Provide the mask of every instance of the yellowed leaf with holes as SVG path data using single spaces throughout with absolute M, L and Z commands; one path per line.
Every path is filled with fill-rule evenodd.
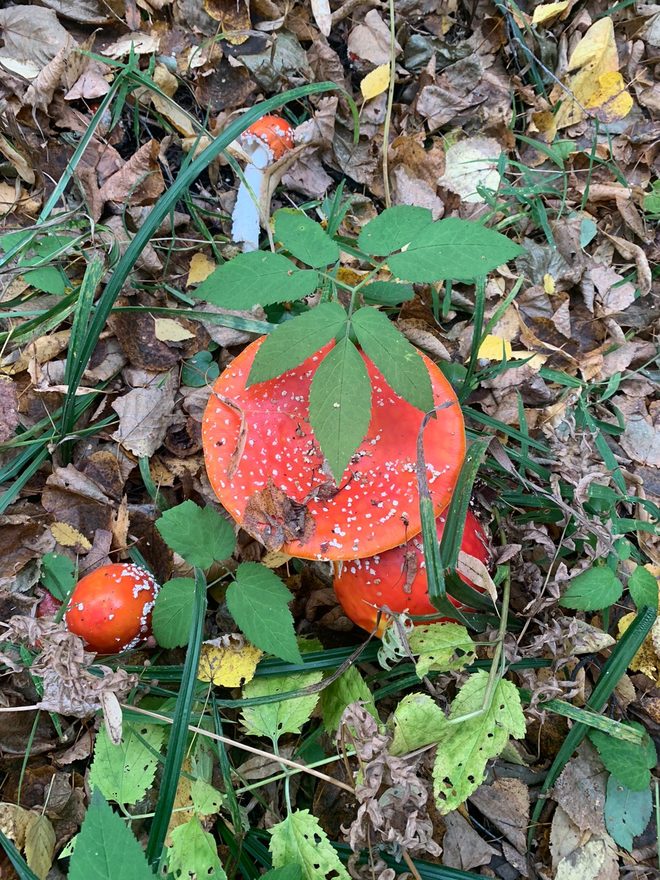
M 483 340 L 479 348 L 478 354 L 478 358 L 498 361 L 502 361 L 505 357 L 508 361 L 511 357 L 512 351 L 512 347 L 510 342 L 502 337 L 496 335 L 489 334 Z
M 660 618 L 656 618 L 651 630 L 628 666 L 633 671 L 642 673 L 656 682 L 656 685 L 660 686 L 660 660 L 654 646 L 654 640 L 657 645 L 660 635 Z M 635 613 L 630 613 L 623 616 L 618 623 L 618 637 L 621 638 L 635 618 Z
M 532 18 L 533 25 L 545 24 L 553 20 L 563 13 L 569 7 L 569 0 L 559 0 L 559 2 L 544 4 L 535 7 Z
M 67 523 L 63 522 L 53 522 L 50 527 L 51 533 L 58 544 L 64 547 L 78 547 L 84 550 L 90 550 L 92 545 L 86 537 L 76 529 Z
M 197 676 L 199 680 L 209 682 L 217 686 L 232 687 L 238 687 L 252 680 L 258 663 L 263 654 L 259 649 L 249 644 L 245 644 L 241 647 L 225 647 L 205 641 L 202 645 L 200 661 Z
M 361 92 L 364 100 L 371 100 L 386 91 L 390 83 L 390 64 L 382 64 L 374 69 L 363 78 L 360 84 Z
M 619 73 L 619 59 L 614 34 L 614 27 L 611 17 L 604 17 L 595 22 L 587 31 L 575 48 L 569 60 L 567 70 L 571 74 L 565 84 L 574 96 L 574 100 L 557 86 L 552 93 L 552 100 L 562 103 L 555 116 L 556 129 L 568 127 L 582 121 L 586 110 L 601 110 L 603 118 L 609 121 L 625 117 L 632 107 L 632 99 L 625 89 L 625 85 Z
M 161 341 L 168 342 L 179 342 L 194 338 L 194 334 L 174 319 L 166 318 L 155 318 L 155 337 Z
M 26 829 L 24 849 L 28 866 L 40 880 L 44 880 L 52 867 L 56 838 L 53 827 L 47 816 L 33 813 Z
M 200 283 L 206 279 L 216 268 L 216 264 L 203 253 L 195 253 L 190 262 L 189 271 L 186 283 L 187 287 Z

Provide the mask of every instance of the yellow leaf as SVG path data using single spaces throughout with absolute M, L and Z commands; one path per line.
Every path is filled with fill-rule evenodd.
M 652 627 L 651 632 L 647 635 L 639 649 L 629 664 L 629 668 L 633 671 L 640 672 L 656 682 L 656 685 L 660 686 L 660 660 L 654 648 L 654 638 L 657 643 L 660 632 L 660 618 L 657 618 Z M 623 616 L 618 623 L 618 635 L 620 639 L 635 618 L 635 613 L 630 613 Z
M 276 569 L 283 565 L 292 558 L 288 554 L 273 550 L 267 552 L 264 556 L 261 561 L 262 564 L 271 569 Z
M 478 355 L 478 359 L 497 360 L 502 361 L 505 357 L 508 361 L 511 357 L 512 351 L 511 343 L 502 337 L 490 334 L 484 338 L 479 348 Z
M 51 532 L 57 543 L 64 547 L 79 547 L 84 550 L 90 550 L 92 545 L 86 537 L 76 529 L 70 525 L 64 522 L 53 522 L 50 527 Z
M 175 320 L 167 318 L 155 318 L 155 337 L 161 341 L 168 342 L 176 342 L 183 341 L 194 338 L 195 334 L 183 327 L 180 323 Z
M 384 92 L 388 87 L 390 83 L 390 64 L 384 64 L 377 67 L 365 76 L 360 83 L 360 87 L 362 95 L 365 101 L 373 99 Z
M 195 253 L 190 262 L 188 277 L 186 283 L 187 287 L 197 284 L 205 280 L 216 268 L 216 264 L 202 253 Z
M 543 284 L 545 293 L 549 295 L 555 293 L 555 281 L 552 275 L 546 273 L 543 277 Z
M 535 7 L 533 14 L 532 21 L 534 25 L 544 24 L 554 19 L 567 9 L 569 4 L 569 0 L 559 0 L 559 2 L 544 4 Z
M 609 121 L 622 118 L 632 109 L 632 98 L 625 90 L 623 80 L 619 73 L 619 60 L 614 35 L 613 23 L 611 17 L 603 17 L 590 27 L 572 53 L 567 66 L 569 72 L 577 71 L 567 79 L 567 87 L 574 96 L 575 101 L 562 90 L 553 89 L 553 99 L 563 101 L 555 116 L 556 129 L 560 129 L 579 123 L 584 116 L 584 109 L 603 109 L 603 117 Z M 616 77 L 608 76 L 616 73 Z
M 209 682 L 217 686 L 232 687 L 238 687 L 252 680 L 258 663 L 263 654 L 259 649 L 249 644 L 245 644 L 241 647 L 233 646 L 226 647 L 217 643 L 219 640 L 212 640 L 203 643 L 197 676 L 199 680 Z
M 44 880 L 52 867 L 56 836 L 50 820 L 44 815 L 33 814 L 26 829 L 25 844 L 24 848 L 27 864 L 40 880 Z
M 19 850 L 23 850 L 25 842 L 26 830 L 32 818 L 32 814 L 20 806 L 10 803 L 0 803 L 0 831 L 13 841 Z

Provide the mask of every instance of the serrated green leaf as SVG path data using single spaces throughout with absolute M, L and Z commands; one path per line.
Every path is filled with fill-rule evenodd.
M 296 639 L 293 618 L 288 607 L 293 598 L 290 592 L 278 577 L 269 569 L 259 564 L 247 562 L 238 566 L 235 582 L 230 585 L 225 596 L 228 608 L 237 625 L 252 644 L 264 651 L 292 663 L 300 663 L 302 659 Z
M 607 770 L 622 784 L 634 791 L 642 791 L 650 785 L 651 777 L 650 770 L 657 764 L 657 755 L 654 742 L 644 730 L 641 724 L 630 722 L 626 725 L 632 727 L 644 734 L 641 748 L 639 745 L 615 738 L 602 731 L 590 729 L 588 734 Z
M 22 280 L 30 286 L 45 293 L 63 296 L 68 285 L 68 280 L 61 270 L 54 266 L 44 266 L 23 273 Z
M 339 258 L 340 254 L 339 246 L 324 230 L 320 225 L 309 218 L 301 211 L 284 208 L 277 211 L 274 216 L 275 238 L 295 257 L 313 268 L 320 268 L 336 262 Z
M 248 706 L 242 710 L 242 720 L 249 734 L 268 737 L 275 743 L 284 733 L 300 733 L 302 727 L 309 719 L 319 699 L 319 693 L 312 694 L 260 705 Z M 266 676 L 254 679 L 243 687 L 243 697 L 247 699 L 255 697 L 272 696 L 297 691 L 320 682 L 322 678 L 322 672 L 318 671 L 310 673 L 301 673 L 284 676 Z
M 158 762 L 157 755 L 163 744 L 165 729 L 161 726 L 149 724 L 134 724 L 126 721 L 123 726 L 123 733 L 121 743 L 116 745 L 111 742 L 104 727 L 98 733 L 95 744 L 94 756 L 89 775 L 89 786 L 98 789 L 105 798 L 126 805 L 134 804 L 142 798 L 153 783 Z
M 261 880 L 302 880 L 302 873 L 299 865 L 292 863 L 293 864 L 286 865 L 280 868 L 272 869 L 262 875 Z
M 41 561 L 41 580 L 46 589 L 57 599 L 63 602 L 67 601 L 76 584 L 76 566 L 74 562 L 64 555 L 50 552 L 44 555 Z
M 447 719 L 442 710 L 428 694 L 414 693 L 405 696 L 398 704 L 392 717 L 393 737 L 389 752 L 396 756 L 407 754 L 432 743 L 438 742 L 447 724 Z
M 420 679 L 432 670 L 441 672 L 458 670 L 472 663 L 476 658 L 476 648 L 465 627 L 456 623 L 433 623 L 415 627 L 409 637 L 409 642 L 412 653 L 418 656 L 415 668 Z
M 217 855 L 217 846 L 213 836 L 202 828 L 199 818 L 195 817 L 172 830 L 170 835 L 172 843 L 166 848 L 165 862 L 167 866 L 167 872 L 177 880 L 192 878 L 211 878 L 211 880 L 226 880 L 226 874 Z
M 195 581 L 190 578 L 175 578 L 164 584 L 157 595 L 152 615 L 152 630 L 158 644 L 165 648 L 184 647 L 188 642 L 192 619 L 193 600 L 195 589 Z
M 361 702 L 366 710 L 378 721 L 378 716 L 373 695 L 356 666 L 350 666 L 341 676 L 321 691 L 321 700 L 320 705 L 324 729 L 329 733 L 334 733 L 338 730 L 341 717 L 347 706 L 355 702 Z
M 412 285 L 395 282 L 385 281 L 374 281 L 360 289 L 365 303 L 372 304 L 390 306 L 395 306 L 403 302 L 411 300 L 414 296 L 414 290 Z
M 489 708 L 480 714 L 462 721 L 457 720 L 483 708 L 489 676 L 484 670 L 471 675 L 452 703 L 450 719 L 456 723 L 447 726 L 440 736 L 433 772 L 434 792 L 438 809 L 443 815 L 457 808 L 484 781 L 487 762 L 499 754 L 506 745 L 510 736 L 521 739 L 525 734 L 525 720 L 518 691 L 512 682 L 502 679 L 496 685 Z
M 71 857 L 68 878 L 72 880 L 154 880 L 155 876 L 149 867 L 141 847 L 125 822 L 109 806 L 100 792 L 95 790 L 76 841 L 75 849 Z
M 433 221 L 431 211 L 425 208 L 414 206 L 401 205 L 390 207 L 367 223 L 360 232 L 358 239 L 358 247 L 367 254 L 383 256 L 390 254 L 411 242 L 412 238 Z
M 658 580 L 647 569 L 639 564 L 628 579 L 628 587 L 630 594 L 638 609 L 646 605 L 658 609 L 659 587 Z
M 343 307 L 337 303 L 322 303 L 316 307 L 280 325 L 266 337 L 255 357 L 247 382 L 247 386 L 271 379 L 301 364 L 338 335 L 346 324 L 347 314 Z
M 416 407 L 424 412 L 431 410 L 434 404 L 432 385 L 428 369 L 417 349 L 404 337 L 384 314 L 371 307 L 366 307 L 355 312 L 352 318 L 352 325 L 362 349 L 380 371 L 389 385 L 397 394 Z
M 561 606 L 577 610 L 589 611 L 602 609 L 610 606 L 618 601 L 621 597 L 623 590 L 622 584 L 611 569 L 606 566 L 591 567 L 571 580 L 559 601 Z
M 187 500 L 177 506 L 165 511 L 156 522 L 157 529 L 170 548 L 183 557 L 189 564 L 206 570 L 216 561 L 224 560 L 230 557 L 235 547 L 235 538 L 233 526 L 210 506 L 201 508 L 191 500 Z
M 483 276 L 499 266 L 523 253 L 523 249 L 501 234 L 474 222 L 455 218 L 448 218 L 427 226 L 414 236 L 406 250 L 389 258 L 388 265 L 393 275 L 407 281 L 426 283 L 444 280 L 470 281 Z
M 337 483 L 340 479 L 352 456 L 367 432 L 371 417 L 371 385 L 365 364 L 356 346 L 345 336 L 326 356 L 317 368 L 311 384 L 309 410 L 311 427 Z
M 197 815 L 205 817 L 217 814 L 220 810 L 224 802 L 224 795 L 207 782 L 197 777 L 191 784 L 190 796 L 192 801 L 194 811 Z
M 210 302 L 223 308 L 241 310 L 250 309 L 257 305 L 267 305 L 298 300 L 313 293 L 319 285 L 318 273 L 314 270 L 300 270 L 285 256 L 267 251 L 255 251 L 238 255 L 220 266 L 194 290 L 194 296 L 198 299 Z
M 652 813 L 653 805 L 653 799 L 649 786 L 640 791 L 632 790 L 618 781 L 614 776 L 610 775 L 608 779 L 604 812 L 607 831 L 618 845 L 630 852 L 632 851 L 634 838 L 644 832 Z
M 316 818 L 312 816 L 308 810 L 300 810 L 292 813 L 282 822 L 270 829 L 271 838 L 269 847 L 272 857 L 273 866 L 277 868 L 286 866 L 293 863 L 299 865 L 303 880 L 327 880 L 331 877 L 335 880 L 349 880 L 349 876 L 337 853 Z

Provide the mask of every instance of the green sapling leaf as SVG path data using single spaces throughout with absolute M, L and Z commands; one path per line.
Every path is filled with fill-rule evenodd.
M 229 309 L 241 310 L 250 309 L 257 305 L 267 305 L 298 300 L 313 293 L 319 285 L 318 273 L 314 270 L 300 270 L 285 256 L 267 251 L 254 251 L 240 254 L 220 266 L 199 285 L 194 292 L 196 298 Z
M 177 506 L 165 511 L 156 523 L 156 528 L 171 549 L 178 553 L 191 565 L 204 569 L 209 568 L 214 562 L 227 559 L 232 555 L 235 545 L 235 536 L 233 526 L 212 507 L 201 508 L 190 499 Z
M 619 600 L 623 591 L 622 584 L 611 569 L 606 566 L 591 567 L 571 580 L 559 601 L 561 606 L 577 610 L 590 611 L 603 609 L 610 606 Z
M 358 245 L 361 250 L 370 255 L 383 256 L 393 253 L 411 242 L 414 236 L 433 222 L 431 211 L 425 208 L 414 206 L 402 205 L 390 207 L 367 223 L 362 229 L 358 238 Z
M 316 268 L 320 268 L 335 263 L 339 259 L 340 253 L 339 247 L 320 225 L 300 211 L 293 209 L 279 209 L 274 216 L 275 238 L 295 257 L 307 265 Z

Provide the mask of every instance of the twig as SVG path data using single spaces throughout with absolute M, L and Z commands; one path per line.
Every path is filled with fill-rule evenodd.
M 248 745 L 218 734 L 213 733 L 197 726 L 189 724 L 188 730 L 214 740 L 264 758 L 314 776 L 328 783 L 354 794 L 354 788 L 321 772 L 294 761 Z M 122 708 L 172 725 L 173 720 L 165 715 L 148 710 L 122 703 Z
M 382 162 L 383 172 L 383 183 L 385 204 L 386 208 L 391 207 L 391 197 L 389 181 L 389 160 L 388 156 L 389 148 L 389 137 L 392 113 L 395 82 L 396 78 L 395 37 L 395 13 L 394 0 L 389 0 L 390 34 L 390 78 L 388 92 L 387 106 L 383 132 L 383 158 Z

